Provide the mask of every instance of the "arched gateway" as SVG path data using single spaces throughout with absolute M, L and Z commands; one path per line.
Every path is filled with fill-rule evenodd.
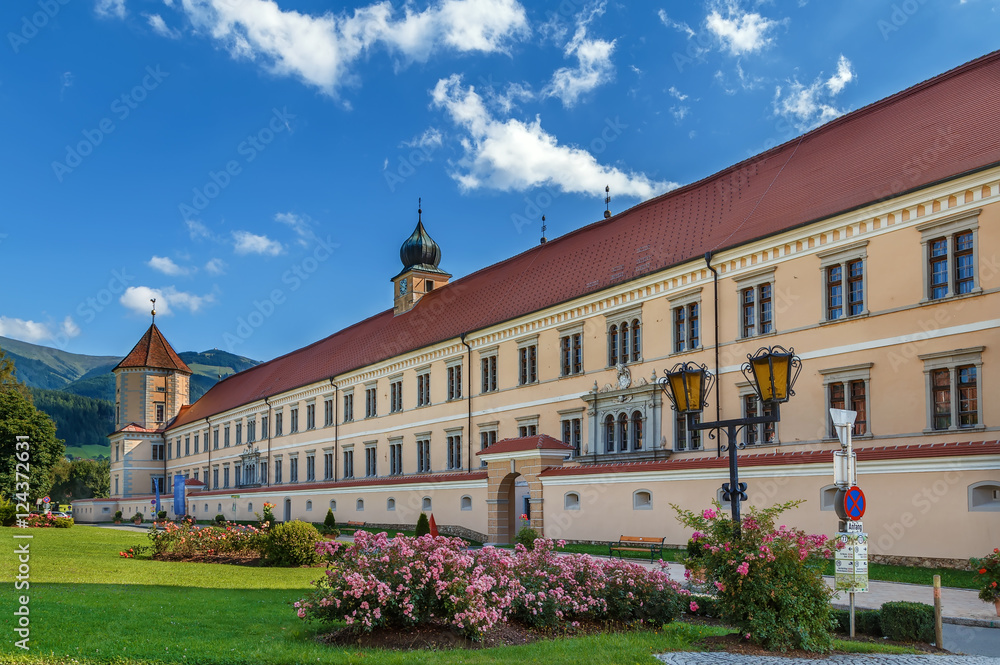
M 572 446 L 546 435 L 533 436 L 503 440 L 478 453 L 486 464 L 488 476 L 488 536 L 491 543 L 510 544 L 522 524 L 521 515 L 528 515 L 527 524 L 536 530 L 540 536 L 544 534 L 543 489 L 538 474 L 547 467 L 561 467 L 564 461 L 573 450 Z M 527 485 L 527 506 L 518 502 L 520 479 Z

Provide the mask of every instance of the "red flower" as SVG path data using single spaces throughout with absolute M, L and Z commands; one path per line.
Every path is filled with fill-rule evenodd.
M 980 575 L 981 574 L 986 574 L 987 572 L 986 568 L 983 568 L 979 570 Z

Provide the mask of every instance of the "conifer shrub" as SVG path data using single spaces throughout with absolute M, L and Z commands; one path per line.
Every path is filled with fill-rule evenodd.
M 335 537 L 339 536 L 339 530 L 337 527 L 335 516 L 331 508 L 329 507 L 323 523 L 323 530 L 322 528 L 323 535 Z
M 319 556 L 316 551 L 316 545 L 320 540 L 320 535 L 317 529 L 311 524 L 296 520 L 274 525 L 263 538 L 260 551 L 266 565 L 275 566 L 294 566 L 313 565 L 319 561 Z
M 429 521 L 427 516 L 425 513 L 421 512 L 416 525 L 415 536 L 418 538 L 424 535 L 430 535 L 430 530 Z
M 16 517 L 16 507 L 14 502 L 0 496 L 0 526 L 11 526 L 14 524 Z
M 226 520 L 226 519 L 224 515 L 220 513 L 216 515 L 214 519 L 215 523 L 220 525 L 225 524 Z

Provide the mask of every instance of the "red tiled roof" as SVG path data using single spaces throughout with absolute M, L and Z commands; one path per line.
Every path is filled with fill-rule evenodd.
M 1000 163 L 1000 55 L 1000 50 L 839 118 L 796 139 L 705 178 L 533 248 L 427 293 L 413 310 L 394 318 L 392 308 L 303 348 L 222 380 L 170 426 L 180 426 L 281 392 L 320 381 L 414 350 L 607 288 L 642 275 L 702 257 L 707 252 L 733 247 L 816 221 L 912 190 Z
M 477 455 L 488 454 L 518 452 L 538 449 L 557 450 L 568 452 L 573 450 L 572 446 L 545 434 L 534 436 L 504 439 L 476 453 Z
M 147 367 L 151 368 L 175 370 L 189 374 L 193 372 L 176 353 L 154 323 L 150 327 L 132 350 L 114 369 L 133 367 Z
M 141 426 L 136 423 L 131 423 L 117 431 L 112 433 L 113 434 L 124 432 L 129 432 L 152 433 L 162 432 L 162 429 L 153 429 L 145 428 Z
M 945 457 L 951 458 L 960 456 L 1000 454 L 1000 440 L 989 441 L 941 443 L 875 447 L 855 449 L 859 461 Z M 538 474 L 544 476 L 561 476 L 658 471 L 680 471 L 694 469 L 728 468 L 728 456 L 718 457 L 673 457 L 659 461 L 626 463 L 590 464 L 573 467 L 549 467 Z M 814 463 L 831 463 L 832 451 L 841 449 L 837 446 L 831 449 L 777 453 L 740 453 L 739 458 L 739 467 L 795 465 Z

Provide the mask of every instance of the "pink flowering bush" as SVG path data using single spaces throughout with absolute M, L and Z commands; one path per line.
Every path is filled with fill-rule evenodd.
M 28 528 L 69 528 L 73 526 L 74 522 L 73 518 L 65 517 L 58 517 L 50 513 L 42 514 L 36 514 L 34 513 L 25 518 L 24 523 Z
M 245 555 L 256 554 L 260 552 L 265 533 L 252 526 L 228 525 L 224 527 L 196 527 L 191 521 L 184 521 L 180 525 L 169 522 L 162 523 L 162 529 L 157 529 L 158 524 L 154 522 L 148 533 L 153 559 L 168 556 L 188 558 L 199 556 L 226 554 Z
M 716 594 L 721 618 L 749 634 L 752 641 L 768 649 L 800 648 L 811 651 L 826 652 L 832 648 L 830 602 L 833 593 L 821 578 L 827 561 L 835 547 L 835 542 L 822 535 L 808 535 L 801 530 L 775 525 L 775 520 L 781 513 L 803 502 L 794 501 L 760 510 L 751 507 L 748 516 L 742 520 L 741 536 L 736 539 L 731 519 L 716 501 L 715 508 L 698 513 L 674 507 L 682 524 L 696 530 L 692 538 L 697 544 L 696 548 L 689 547 L 686 565 L 703 571 Z
M 664 573 L 626 562 L 597 560 L 586 555 L 557 556 L 551 540 L 538 539 L 530 551 L 519 544 L 513 551 L 489 547 L 470 552 L 461 539 L 425 535 L 417 538 L 356 531 L 353 545 L 333 541 L 318 544 L 317 551 L 327 559 L 327 573 L 313 584 L 317 587 L 312 595 L 296 603 L 298 617 L 309 620 L 340 621 L 364 633 L 380 628 L 400 628 L 433 622 L 447 622 L 466 635 L 477 638 L 499 622 L 515 619 L 530 626 L 571 627 L 581 620 L 632 623 L 640 622 L 661 625 L 677 617 L 683 608 L 682 591 Z

